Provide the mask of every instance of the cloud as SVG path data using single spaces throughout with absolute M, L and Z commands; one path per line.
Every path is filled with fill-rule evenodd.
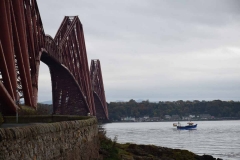
M 240 38 L 240 20 L 239 1 L 235 0 L 189 1 L 191 0 L 175 1 L 160 1 L 156 0 L 150 1 L 145 0 L 131 1 L 124 0 L 120 1 L 105 0 L 100 1 L 73 0 L 69 1 L 64 0 L 60 2 L 55 0 L 49 0 L 47 1 L 38 1 L 40 12 L 46 34 L 47 33 L 54 36 L 65 15 L 78 15 L 83 25 L 89 64 L 91 59 L 100 59 L 101 63 L 107 101 L 120 100 L 122 99 L 127 100 L 133 98 L 137 99 L 162 100 L 197 99 L 205 99 L 240 100 L 236 95 L 240 95 L 240 76 L 239 72 L 240 68 Z M 39 89 L 40 98 L 42 94 L 41 88 L 49 88 L 49 85 L 45 86 L 44 76 L 48 69 L 43 69 L 42 75 L 43 79 L 39 79 L 39 83 L 44 83 Z

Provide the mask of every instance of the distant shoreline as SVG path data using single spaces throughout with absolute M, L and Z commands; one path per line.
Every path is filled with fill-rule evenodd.
M 179 122 L 177 121 L 182 122 L 188 122 L 188 120 L 168 120 L 170 121 L 166 120 L 162 120 L 164 121 L 112 121 L 109 123 L 125 123 L 126 122 L 131 123 L 146 122 Z M 236 119 L 215 119 L 201 120 L 190 120 L 194 122 L 195 121 L 227 121 L 236 120 L 240 120 L 240 118 Z

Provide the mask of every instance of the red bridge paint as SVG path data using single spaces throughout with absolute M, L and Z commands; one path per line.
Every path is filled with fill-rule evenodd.
M 38 80 L 40 60 L 49 66 L 52 81 L 53 111 L 54 114 L 74 115 L 87 115 L 88 113 L 102 119 L 108 119 L 108 112 L 105 97 L 103 84 L 100 64 L 99 60 L 93 60 L 92 63 L 97 63 L 91 65 L 91 79 L 88 64 L 83 30 L 81 22 L 77 16 L 66 16 L 60 26 L 54 39 L 48 35 L 45 35 L 36 0 L 1 0 L 0 3 L 0 86 L 0 111 L 5 115 L 10 115 L 15 114 L 17 106 L 16 102 L 23 98 L 26 105 L 36 108 L 38 95 Z
M 100 62 L 99 60 L 93 60 L 91 61 L 90 74 L 92 84 L 94 99 L 96 111 L 96 115 L 98 119 L 107 119 L 109 118 L 108 115 L 107 103 L 106 103 L 104 87 L 102 77 L 101 67 Z

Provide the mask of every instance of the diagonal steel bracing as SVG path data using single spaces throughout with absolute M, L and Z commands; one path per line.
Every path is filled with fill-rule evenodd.
M 108 119 L 108 112 L 107 105 L 106 101 L 104 88 L 102 75 L 100 61 L 98 60 L 92 60 L 91 63 L 90 71 L 90 75 L 92 83 L 93 92 L 95 104 L 96 111 L 96 115 L 98 119 Z
M 36 108 L 38 93 L 38 79 L 40 60 L 47 64 L 50 70 L 52 83 L 53 107 L 54 114 L 70 114 L 87 115 L 89 112 L 92 115 L 102 115 L 99 117 L 108 117 L 105 98 L 103 99 L 101 92 L 105 92 L 102 84 L 102 91 L 96 91 L 92 87 L 96 85 L 91 82 L 88 65 L 86 49 L 82 25 L 78 17 L 76 16 L 71 17 L 67 16 L 64 19 L 54 39 L 47 35 L 45 35 L 36 0 L 1 0 L 0 3 L 0 111 L 7 115 L 15 114 L 17 106 L 16 102 L 23 98 L 26 105 Z M 95 105 L 101 104 L 103 109 L 96 113 Z
M 16 1 L 12 0 L 0 0 L 0 29 L 1 57 L 0 62 L 1 64 L 0 68 L 1 80 L 3 85 L 8 92 L 8 96 L 6 93 L 2 93 L 0 101 L 2 106 L 6 106 L 1 110 L 7 110 L 7 114 L 11 114 L 15 112 L 17 106 L 11 105 L 20 99 L 24 97 L 25 104 L 36 108 L 37 100 L 37 87 L 39 60 L 36 58 L 39 54 L 40 48 L 44 47 L 44 33 L 39 13 L 37 6 L 36 1 L 24 0 L 20 0 Z
M 91 115 L 96 115 L 95 109 L 88 66 L 88 65 L 82 26 L 77 16 L 73 17 L 65 17 L 54 39 L 53 40 L 50 36 L 46 36 L 45 46 L 47 55 L 55 60 L 57 63 L 55 63 L 47 57 L 42 58 L 40 59 L 49 66 L 52 80 L 53 102 L 53 107 L 56 114 L 76 114 L 77 112 L 72 111 L 66 106 L 78 106 L 86 110 L 78 113 L 78 114 L 87 115 L 87 113 L 91 113 Z M 70 78 L 67 79 L 67 77 L 72 77 L 74 81 Z M 55 65 L 59 62 L 60 66 Z M 59 68 L 63 68 L 61 72 Z M 64 28 L 61 26 L 67 26 Z M 72 84 L 75 83 L 75 85 Z

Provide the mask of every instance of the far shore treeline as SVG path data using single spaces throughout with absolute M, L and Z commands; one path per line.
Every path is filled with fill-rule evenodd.
M 210 114 L 212 116 L 216 119 L 240 119 L 240 101 L 223 101 L 219 100 L 207 101 L 200 101 L 196 100 L 192 101 L 185 101 L 181 100 L 175 101 L 159 101 L 158 103 L 150 102 L 148 100 L 140 102 L 136 102 L 136 101 L 132 99 L 127 102 L 112 102 L 108 103 L 109 118 L 113 121 L 121 121 L 121 117 L 133 117 L 138 118 L 146 116 L 153 117 L 159 117 L 163 120 L 165 115 L 179 115 L 180 117 L 192 115 Z

